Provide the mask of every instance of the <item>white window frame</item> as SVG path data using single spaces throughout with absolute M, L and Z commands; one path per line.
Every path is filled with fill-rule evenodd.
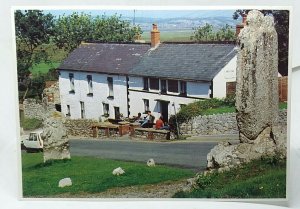
M 107 77 L 108 89 L 108 97 L 113 98 L 114 97 L 113 84 L 113 77 Z
M 69 73 L 70 87 L 70 92 L 75 92 L 74 76 L 74 73 Z
M 85 119 L 86 118 L 85 113 L 85 105 L 83 101 L 80 101 L 80 111 L 81 119 Z
M 109 104 L 107 103 L 102 103 L 103 105 L 103 116 L 105 117 L 109 117 Z
M 92 79 L 92 75 L 87 75 L 88 89 L 88 94 L 93 94 L 93 86 Z
M 150 111 L 150 106 L 149 102 L 150 104 L 149 99 L 143 99 L 144 107 L 144 112 L 147 113 L 145 112 Z

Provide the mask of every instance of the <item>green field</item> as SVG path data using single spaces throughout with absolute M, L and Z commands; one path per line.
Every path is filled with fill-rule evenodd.
M 22 153 L 22 167 L 23 189 L 23 197 L 50 197 L 54 195 L 66 193 L 70 194 L 87 193 L 94 193 L 101 192 L 114 187 L 123 187 L 137 185 L 155 184 L 160 182 L 177 180 L 185 178 L 191 177 L 195 174 L 190 170 L 157 165 L 156 167 L 149 167 L 144 163 L 137 163 L 103 159 L 91 157 L 81 157 L 73 156 L 71 160 L 61 161 L 55 161 L 52 163 L 43 164 L 42 153 Z M 69 187 L 61 188 L 58 187 L 59 180 L 67 177 L 71 177 L 73 185 Z M 116 176 L 112 175 L 112 170 L 118 167 L 122 167 L 126 173 L 121 176 Z
M 160 40 L 163 42 L 190 42 L 190 36 L 194 35 L 193 34 L 193 31 L 185 30 L 181 31 L 160 31 Z M 144 32 L 142 35 L 142 40 L 145 40 L 146 42 L 150 42 L 150 32 Z
M 243 167 L 234 169 L 223 173 L 216 173 L 205 176 L 201 176 L 198 182 L 199 187 L 190 192 L 179 192 L 174 195 L 174 197 L 181 198 L 286 198 L 286 161 L 272 158 L 268 158 L 270 159 L 256 160 L 248 164 L 243 165 Z
M 40 63 L 35 65 L 31 68 L 29 69 L 30 71 L 33 75 L 44 74 L 48 72 L 50 70 L 48 69 L 56 68 L 61 64 L 58 62 L 48 63 L 50 64 L 46 63 L 42 62 L 44 63 Z

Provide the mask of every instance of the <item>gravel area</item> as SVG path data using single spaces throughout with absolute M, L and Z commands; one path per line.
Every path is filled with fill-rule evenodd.
M 187 180 L 181 180 L 179 181 L 171 181 L 158 184 L 144 185 L 126 187 L 114 188 L 108 190 L 100 193 L 87 193 L 71 194 L 67 193 L 55 196 L 53 197 L 56 198 L 170 198 L 178 191 L 182 190 L 187 184 Z

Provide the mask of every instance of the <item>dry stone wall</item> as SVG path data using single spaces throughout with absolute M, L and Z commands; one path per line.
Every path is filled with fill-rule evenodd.
M 25 99 L 23 103 L 24 113 L 24 117 L 27 118 L 35 118 L 43 120 L 49 111 L 55 109 L 55 108 L 54 104 L 48 103 L 47 105 L 41 102 L 37 102 L 36 99 Z
M 64 124 L 67 129 L 67 134 L 71 136 L 88 137 L 93 137 L 93 133 L 92 126 L 99 121 L 87 119 L 75 119 L 77 120 L 71 119 L 67 119 Z
M 236 113 L 226 113 L 224 114 L 218 114 L 214 115 L 200 116 L 196 117 L 185 123 L 181 124 L 180 129 L 181 133 L 185 135 L 223 135 L 238 134 L 238 130 L 236 118 Z M 281 125 L 286 126 L 287 122 L 287 111 L 285 110 L 280 110 L 279 113 L 279 119 L 278 121 Z

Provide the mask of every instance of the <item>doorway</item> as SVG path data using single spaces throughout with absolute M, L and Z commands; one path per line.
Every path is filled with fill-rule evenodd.
M 165 101 L 160 101 L 160 107 L 161 115 L 163 116 L 163 120 L 164 122 L 168 122 L 168 116 L 169 118 L 168 113 L 168 108 L 169 102 Z

